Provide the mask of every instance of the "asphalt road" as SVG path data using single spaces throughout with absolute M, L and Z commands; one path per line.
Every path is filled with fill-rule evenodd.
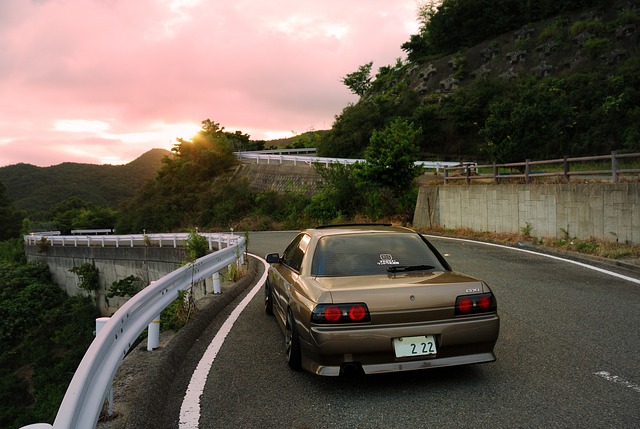
M 496 348 L 497 362 L 482 365 L 353 378 L 325 378 L 302 372 L 291 372 L 285 361 L 282 335 L 275 320 L 263 312 L 261 290 L 240 315 L 212 365 L 201 400 L 200 428 L 387 428 L 391 427 L 456 428 L 640 428 L 640 284 L 565 262 L 527 253 L 479 244 L 434 238 L 433 242 L 456 270 L 482 278 L 492 287 L 498 299 L 498 310 L 501 317 L 501 332 Z M 164 428 L 178 428 L 180 408 L 189 380 L 205 349 L 224 321 L 228 312 L 214 321 L 192 350 L 180 369 L 171 390 L 170 403 L 164 410 Z M 262 256 L 270 252 L 281 252 L 295 233 L 251 233 L 248 252 Z M 617 271 L 637 279 L 640 273 Z

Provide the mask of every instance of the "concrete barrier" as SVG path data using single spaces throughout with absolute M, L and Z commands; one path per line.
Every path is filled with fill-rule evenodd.
M 421 186 L 414 215 L 413 226 L 417 228 L 426 227 L 469 228 L 478 231 L 505 233 L 518 233 L 524 228 L 530 228 L 532 236 L 540 238 L 547 237 L 561 238 L 566 235 L 581 239 L 595 238 L 601 240 L 633 244 L 640 244 L 640 182 L 620 183 L 540 184 L 530 185 L 469 185 Z

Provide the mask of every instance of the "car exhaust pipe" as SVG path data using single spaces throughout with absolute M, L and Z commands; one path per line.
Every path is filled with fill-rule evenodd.
M 342 376 L 351 377 L 359 376 L 364 374 L 361 364 L 354 362 L 348 362 L 341 365 L 341 372 L 340 372 Z

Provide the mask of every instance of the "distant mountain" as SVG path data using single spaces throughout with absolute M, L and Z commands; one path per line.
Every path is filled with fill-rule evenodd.
M 33 211 L 45 211 L 70 197 L 76 197 L 103 206 L 115 208 L 123 201 L 128 199 L 150 179 L 154 178 L 161 165 L 161 161 L 164 157 L 173 155 L 170 151 L 162 149 L 152 149 L 130 163 L 123 165 L 103 165 L 72 163 L 64 163 L 48 167 L 42 167 L 21 163 L 0 168 L 0 181 L 7 187 L 7 195 L 14 200 L 16 208 Z

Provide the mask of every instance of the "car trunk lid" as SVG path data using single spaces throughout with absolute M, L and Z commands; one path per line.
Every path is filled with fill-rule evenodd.
M 321 277 L 315 279 L 330 292 L 333 303 L 365 302 L 368 306 L 372 324 L 407 323 L 446 319 L 454 317 L 455 300 L 457 296 L 486 292 L 487 288 L 481 281 L 465 275 L 453 272 L 414 272 L 406 273 L 402 272 L 383 276 Z

